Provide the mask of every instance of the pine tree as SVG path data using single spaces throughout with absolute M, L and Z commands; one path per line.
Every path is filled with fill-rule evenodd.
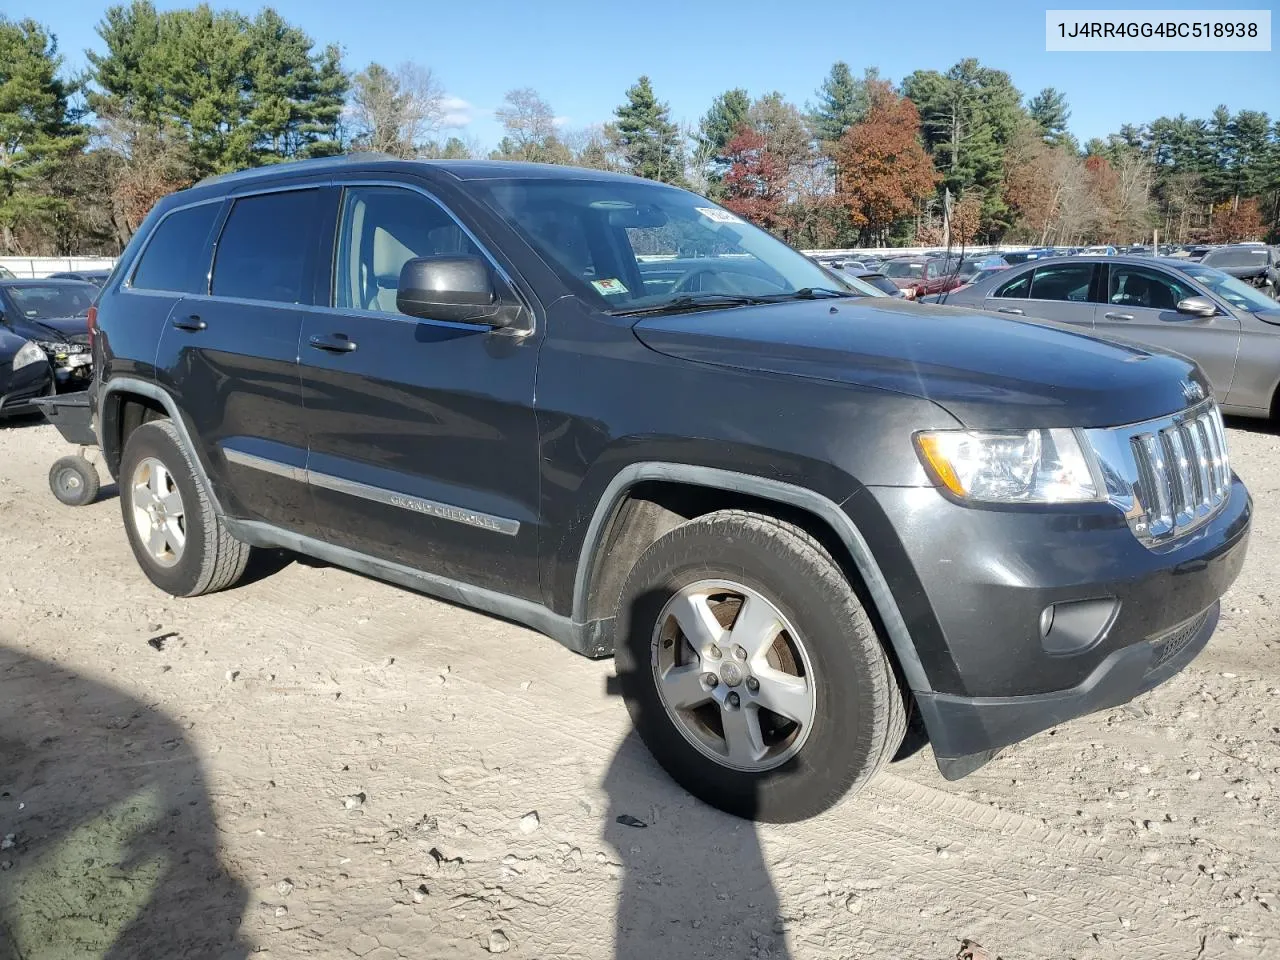
M 9 253 L 16 252 L 18 228 L 47 226 L 68 204 L 50 188 L 64 168 L 75 159 L 88 140 L 84 130 L 76 121 L 68 103 L 74 86 L 58 77 L 62 64 L 55 38 L 30 18 L 16 23 L 0 15 L 0 247 Z
M 1067 123 L 1071 114 L 1064 93 L 1052 87 L 1045 87 L 1028 103 L 1028 114 L 1041 130 L 1044 141 L 1052 146 L 1061 145 L 1067 138 Z
M 635 175 L 667 183 L 680 184 L 684 182 L 684 157 L 678 127 L 670 120 L 668 105 L 657 100 L 648 77 L 643 75 L 627 92 L 627 102 L 615 110 L 616 122 L 610 129 L 610 136 L 615 147 L 622 156 L 630 172 Z
M 736 135 L 740 127 L 747 122 L 747 115 L 751 105 L 750 97 L 745 89 L 735 88 L 718 95 L 713 99 L 710 109 L 702 118 L 699 125 L 699 138 L 710 147 L 713 156 L 720 158 L 724 156 L 726 146 Z
M 815 136 L 819 141 L 833 144 L 840 139 L 847 130 L 865 117 L 869 105 L 868 94 L 870 86 L 880 81 L 879 70 L 874 67 L 867 68 L 861 80 L 854 78 L 847 63 L 838 60 L 833 66 L 817 92 L 818 104 L 810 113 L 809 117 Z

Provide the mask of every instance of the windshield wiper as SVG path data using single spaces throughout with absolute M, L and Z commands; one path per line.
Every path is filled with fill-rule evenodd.
M 681 295 L 669 301 L 651 306 L 609 311 L 611 316 L 638 316 L 671 313 L 693 312 L 691 311 L 751 305 L 772 302 L 771 298 L 722 294 Z
M 790 300 L 807 300 L 837 298 L 847 298 L 857 296 L 851 291 L 843 291 L 821 287 L 805 287 L 791 292 L 766 296 L 759 298 L 762 302 L 772 302 Z

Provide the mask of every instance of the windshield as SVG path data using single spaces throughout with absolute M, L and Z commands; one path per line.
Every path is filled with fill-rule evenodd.
M 924 266 L 923 262 L 899 261 L 890 261 L 883 265 L 881 272 L 886 276 L 894 278 L 907 278 L 918 279 L 923 277 Z
M 1265 248 L 1230 248 L 1211 251 L 1204 256 L 1202 262 L 1208 265 L 1219 266 L 1241 266 L 1266 265 L 1268 261 L 1268 252 Z
M 97 293 L 97 288 L 91 284 L 77 282 L 53 284 L 15 284 L 7 288 L 11 300 L 18 314 L 26 319 L 35 320 L 62 318 L 85 315 Z
M 1280 308 L 1280 304 L 1248 284 L 1219 270 L 1199 264 L 1189 264 L 1178 267 L 1182 272 L 1192 277 L 1214 294 L 1237 308 L 1252 311 L 1275 311 Z
M 779 298 L 810 295 L 817 289 L 843 296 L 854 295 L 845 280 L 734 214 L 692 193 L 660 184 L 611 180 L 526 179 L 485 181 L 476 185 L 488 201 L 580 294 L 604 309 L 624 313 L 705 298 Z

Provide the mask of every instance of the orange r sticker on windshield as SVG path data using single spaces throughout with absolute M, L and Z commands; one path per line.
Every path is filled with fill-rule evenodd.
M 594 288 L 603 295 L 613 295 L 624 294 L 629 291 L 622 282 L 614 277 L 590 281 Z

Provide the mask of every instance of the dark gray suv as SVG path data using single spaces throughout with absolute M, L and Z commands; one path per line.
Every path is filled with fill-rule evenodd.
M 673 187 L 603 172 L 492 162 L 406 162 L 366 158 L 287 164 L 207 182 L 161 201 L 130 245 L 92 313 L 97 427 L 106 462 L 120 484 L 123 525 L 142 570 L 162 590 L 185 597 L 234 586 L 254 548 L 288 548 L 526 624 L 591 657 L 616 655 L 620 690 L 644 740 L 675 779 L 707 801 L 743 816 L 788 821 L 814 814 L 870 779 L 899 749 L 914 711 L 945 776 L 964 776 L 1005 746 L 1074 716 L 1122 703 L 1173 675 L 1205 647 L 1246 551 L 1252 501 L 1229 465 L 1222 422 L 1205 377 L 1192 362 L 1033 323 L 855 295 L 823 268 L 714 203 Z

